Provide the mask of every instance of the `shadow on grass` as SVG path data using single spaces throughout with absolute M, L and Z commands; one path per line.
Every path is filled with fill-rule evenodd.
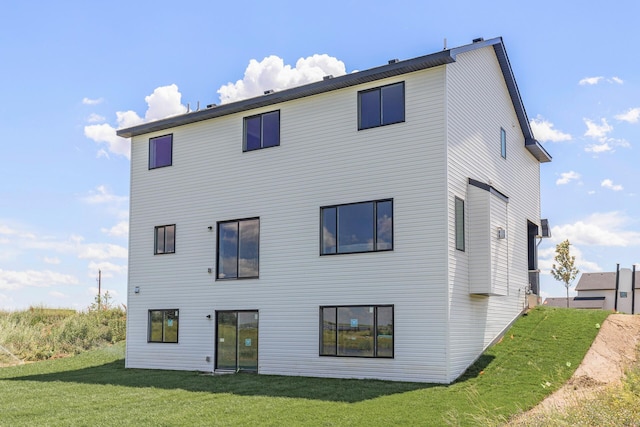
M 226 393 L 244 396 L 257 396 L 280 397 L 353 403 L 389 395 L 442 386 L 437 384 L 431 384 L 367 380 L 339 379 L 261 375 L 243 373 L 224 375 L 212 375 L 189 371 L 177 371 L 134 369 L 125 369 L 123 359 L 102 365 L 69 371 L 5 378 L 11 381 L 63 382 L 89 384 L 179 390 L 194 392 Z
M 267 375 L 261 375 L 246 373 L 223 375 L 213 375 L 190 371 L 179 371 L 136 369 L 125 369 L 124 360 L 120 359 L 109 363 L 80 369 L 4 378 L 12 381 L 63 382 L 143 388 L 154 388 L 172 390 L 183 390 L 193 392 L 224 393 L 245 396 L 260 396 L 294 398 L 351 403 L 359 402 L 385 396 L 426 389 L 449 387 L 443 384 L 399 382 L 375 380 L 340 379 Z M 477 376 L 492 360 L 493 356 L 483 356 L 455 382 L 465 381 Z

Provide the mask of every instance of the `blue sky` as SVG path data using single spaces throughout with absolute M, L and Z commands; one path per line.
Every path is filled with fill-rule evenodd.
M 102 270 L 102 285 L 120 303 L 126 303 L 129 167 L 128 142 L 115 137 L 115 128 L 184 111 L 188 103 L 192 109 L 261 89 L 261 85 L 283 85 L 307 81 L 321 71 L 351 72 L 385 64 L 391 58 L 408 59 L 443 49 L 466 44 L 476 37 L 503 37 L 533 130 L 555 161 L 541 166 L 542 216 L 550 219 L 553 237 L 540 244 L 540 266 L 548 272 L 555 244 L 568 237 L 581 271 L 614 271 L 617 263 L 628 268 L 640 261 L 640 176 L 638 150 L 640 146 L 640 32 L 636 31 L 640 5 L 637 1 L 583 2 L 450 1 L 434 3 L 422 1 L 326 1 L 319 3 L 284 1 L 229 3 L 214 2 L 116 1 L 101 3 L 62 0 L 58 2 L 10 2 L 2 7 L 3 24 L 0 28 L 0 132 L 0 153 L 0 309 L 19 309 L 34 305 L 86 309 L 96 294 L 98 269 Z M 565 288 L 547 275 L 542 276 L 543 296 L 563 296 Z

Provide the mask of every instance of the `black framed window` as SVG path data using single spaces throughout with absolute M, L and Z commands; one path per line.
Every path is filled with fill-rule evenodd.
M 175 237 L 176 225 L 165 225 L 161 226 L 155 226 L 155 249 L 154 254 L 164 254 L 175 253 Z
M 219 222 L 217 229 L 217 279 L 234 279 L 259 278 L 259 218 L 236 220 Z
M 394 358 L 394 305 L 364 305 L 362 306 L 320 306 L 320 347 L 319 352 L 321 356 L 375 357 L 382 358 Z
M 321 207 L 321 255 L 327 255 L 363 252 L 385 251 L 393 249 L 393 200 L 383 200 Z
M 244 134 L 243 151 L 251 151 L 269 147 L 278 146 L 280 143 L 280 110 L 269 112 L 244 118 Z
M 148 329 L 148 342 L 169 343 L 178 343 L 179 309 L 162 309 L 160 310 L 149 310 Z
M 358 92 L 358 129 L 361 130 L 405 121 L 405 103 L 404 82 L 393 84 Z
M 149 169 L 164 167 L 172 165 L 172 146 L 173 134 L 161 136 L 149 139 Z
M 455 241 L 456 249 L 461 251 L 465 251 L 465 219 L 464 204 L 464 200 L 463 200 L 455 196 Z
M 506 132 L 502 127 L 500 130 L 501 151 L 501 156 L 506 159 L 507 153 L 507 149 Z

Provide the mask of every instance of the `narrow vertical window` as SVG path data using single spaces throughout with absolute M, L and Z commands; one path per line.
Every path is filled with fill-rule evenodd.
M 155 226 L 155 254 L 160 254 L 175 253 L 175 225 L 166 225 L 162 226 Z
M 506 159 L 507 153 L 506 132 L 502 127 L 501 130 L 501 137 L 500 135 L 501 141 L 501 156 Z
M 149 169 L 164 167 L 172 165 L 172 134 L 167 135 L 149 139 Z
M 358 129 L 361 130 L 405 121 L 405 105 L 404 82 L 398 83 L 362 91 L 358 93 Z
M 259 219 L 248 219 L 228 221 L 218 223 L 218 247 L 217 279 L 229 279 L 258 278 L 259 274 Z
M 280 142 L 280 112 L 279 110 L 244 118 L 244 151 L 251 151 L 269 147 L 278 146 Z
M 465 223 L 464 200 L 457 197 L 455 199 L 455 241 L 456 249 L 461 251 L 465 251 Z

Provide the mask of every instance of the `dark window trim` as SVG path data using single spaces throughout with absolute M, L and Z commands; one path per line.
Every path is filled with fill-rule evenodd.
M 154 226 L 154 255 L 160 255 L 171 254 L 175 253 L 176 241 L 176 224 L 165 224 L 167 225 Z M 168 251 L 158 252 L 158 229 L 163 228 L 164 230 L 164 246 L 166 249 L 166 227 L 174 227 L 174 240 L 173 251 Z
M 391 198 L 383 199 L 362 201 L 351 203 L 345 203 L 333 205 L 329 205 L 320 207 L 320 256 L 346 255 L 379 252 L 386 252 L 394 250 L 394 219 L 395 215 L 394 206 L 394 199 Z M 336 253 L 323 253 L 323 210 L 332 208 L 336 209 L 336 225 L 337 223 L 337 217 L 338 207 L 365 204 L 367 203 L 373 203 L 374 207 L 373 216 L 374 219 L 373 224 L 374 227 L 373 232 L 374 240 L 373 238 L 374 249 L 366 251 L 338 252 L 338 233 L 336 229 Z M 377 249 L 377 204 L 381 202 L 391 202 L 392 215 L 391 232 L 391 247 L 387 249 Z
M 260 245 L 260 217 L 248 217 L 250 218 L 245 218 L 230 220 L 218 221 L 216 227 L 216 281 L 227 281 L 244 280 L 259 279 L 260 259 L 259 261 Z M 243 221 L 249 221 L 252 220 L 258 220 L 258 275 L 254 276 L 233 277 L 227 278 L 219 278 L 219 267 L 220 229 L 220 224 L 234 223 L 238 223 L 238 240 L 239 238 L 239 223 Z M 236 253 L 236 264 L 240 263 L 239 262 L 239 255 L 240 254 Z M 240 246 L 238 243 L 237 251 L 239 251 Z M 239 275 L 239 265 L 237 269 Z
M 280 146 L 281 132 L 281 109 L 269 111 L 244 117 L 243 120 L 243 152 L 247 152 L 258 151 L 263 149 L 276 147 Z M 263 118 L 264 115 L 273 113 L 278 112 L 278 129 L 279 127 L 278 136 L 278 144 L 271 146 L 264 147 L 264 137 L 263 133 L 264 129 Z M 251 150 L 247 149 L 247 122 L 248 120 L 256 117 L 260 117 L 260 147 Z
M 166 167 L 172 166 L 173 160 L 173 133 L 168 133 L 170 134 L 167 134 L 155 137 L 149 138 L 149 144 L 148 151 L 149 149 L 148 162 L 148 170 L 158 169 Z M 172 137 L 171 138 L 171 160 L 169 164 L 168 165 L 156 166 L 152 166 L 151 161 L 152 158 L 151 153 L 151 149 L 152 145 L 151 141 L 153 140 L 167 137 L 168 136 Z
M 319 307 L 319 357 L 347 357 L 371 359 L 395 359 L 395 304 L 356 304 L 354 305 L 327 305 Z M 336 329 L 335 350 L 335 354 L 322 354 L 323 342 L 323 309 L 330 308 L 336 309 L 336 324 L 338 319 L 337 314 L 338 308 L 345 308 L 348 307 L 374 307 L 374 323 L 373 327 L 374 333 L 374 345 L 373 356 L 363 356 L 339 355 L 337 351 L 338 336 L 338 332 Z M 378 308 L 381 307 L 390 307 L 392 312 L 392 337 L 393 339 L 391 351 L 391 356 L 377 356 L 378 344 L 377 346 Z
M 406 98 L 405 81 L 401 81 L 359 91 L 357 99 L 358 103 L 358 131 L 363 130 L 381 127 L 399 123 L 404 123 L 406 120 Z M 395 85 L 402 85 L 403 109 L 402 119 L 401 120 L 388 123 L 384 123 L 382 115 L 383 108 L 382 99 L 382 88 L 389 87 Z M 361 94 L 370 92 L 377 91 L 379 92 L 380 101 L 381 117 L 380 124 L 366 127 L 362 127 L 362 111 Z
M 507 148 L 506 133 L 505 129 L 501 127 L 500 130 L 501 151 L 501 157 L 505 159 L 507 158 Z
M 455 242 L 456 250 L 460 251 L 465 252 L 466 246 L 466 238 L 465 227 L 466 223 L 465 218 L 465 204 L 464 199 L 460 198 L 456 196 L 454 204 L 454 211 L 455 233 Z M 458 216 L 458 203 L 461 203 L 462 209 L 462 216 L 460 219 Z M 461 226 L 462 239 L 459 242 L 458 236 L 459 226 Z M 461 224 L 458 223 L 461 222 Z
M 179 316 L 179 309 L 148 309 L 148 324 L 147 343 L 173 344 L 179 344 L 179 323 L 180 325 Z M 177 317 L 178 319 L 178 323 L 176 327 L 176 342 L 170 341 L 165 341 L 165 331 L 164 327 L 165 317 L 166 313 L 172 311 L 178 313 Z M 163 312 L 162 333 L 162 341 L 151 341 L 151 312 Z

